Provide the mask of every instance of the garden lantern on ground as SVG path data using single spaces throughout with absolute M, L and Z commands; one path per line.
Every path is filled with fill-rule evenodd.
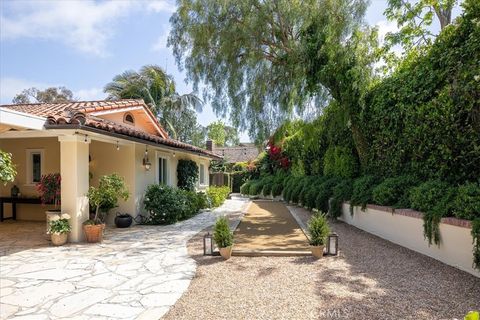
M 205 234 L 203 241 L 204 251 L 204 255 L 213 255 L 213 241 L 212 236 L 208 231 L 207 234 Z
M 327 254 L 330 255 L 337 255 L 338 253 L 338 236 L 336 232 L 332 233 L 328 236 L 327 247 Z

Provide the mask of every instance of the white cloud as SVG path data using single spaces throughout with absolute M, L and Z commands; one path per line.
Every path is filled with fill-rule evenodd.
M 26 38 L 48 39 L 61 42 L 77 50 L 99 56 L 108 56 L 107 41 L 113 36 L 116 24 L 120 22 L 121 18 L 135 12 L 145 10 L 149 12 L 171 12 L 175 11 L 175 5 L 170 1 L 115 0 L 98 2 L 93 0 L 82 0 L 54 1 L 39 0 L 35 1 L 9 2 L 7 16 L 4 12 L 0 17 L 1 40 L 6 40 Z
M 88 89 L 84 89 L 78 90 L 74 92 L 74 97 L 80 101 L 87 101 L 102 100 L 106 98 L 106 94 L 104 93 L 102 88 L 92 88 Z
M 173 13 L 176 9 L 176 5 L 174 1 L 162 0 L 149 0 L 148 3 L 147 8 L 156 12 L 162 12 Z

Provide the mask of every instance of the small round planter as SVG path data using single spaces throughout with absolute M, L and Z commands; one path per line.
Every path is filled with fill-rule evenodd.
M 220 254 L 225 260 L 228 260 L 231 256 L 233 247 L 232 246 L 228 246 L 230 247 L 219 248 Z
M 60 246 L 64 245 L 67 241 L 68 237 L 68 234 L 66 233 L 52 233 L 51 236 L 51 241 L 54 246 Z
M 318 259 L 322 258 L 323 256 L 324 246 L 310 246 L 311 251 L 313 256 Z
M 127 228 L 131 226 L 133 222 L 133 217 L 129 214 L 117 214 L 117 215 L 114 220 L 114 222 L 117 228 Z
M 86 241 L 90 243 L 94 243 L 101 242 L 103 239 L 103 233 L 105 226 L 105 224 L 99 224 L 95 225 L 83 225 L 84 234 L 85 234 Z
M 60 216 L 61 214 L 61 210 L 57 210 L 56 209 L 52 210 L 49 210 L 45 211 L 46 219 L 46 239 L 51 239 L 49 232 L 49 223 L 51 218 L 55 216 Z

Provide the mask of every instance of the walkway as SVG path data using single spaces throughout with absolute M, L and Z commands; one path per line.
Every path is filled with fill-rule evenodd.
M 259 200 L 253 202 L 235 232 L 235 236 L 234 255 L 300 255 L 311 254 L 307 238 L 298 224 L 287 208 L 283 203 L 264 200 Z
M 61 318 L 76 319 L 159 319 L 181 296 L 188 287 L 196 269 L 196 262 L 187 255 L 186 243 L 189 239 L 203 229 L 213 224 L 217 216 L 225 214 L 240 216 L 248 204 L 246 200 L 235 199 L 227 201 L 221 208 L 200 214 L 189 220 L 168 226 L 137 226 L 127 229 L 108 229 L 104 242 L 100 244 L 72 244 L 61 247 L 41 246 L 41 239 L 14 241 L 15 238 L 29 239 L 28 230 L 42 232 L 45 224 L 27 224 L 23 234 L 16 234 L 12 224 L 0 224 L 0 238 L 12 240 L 0 242 L 0 319 L 7 319 L 25 316 L 29 319 L 57 319 Z

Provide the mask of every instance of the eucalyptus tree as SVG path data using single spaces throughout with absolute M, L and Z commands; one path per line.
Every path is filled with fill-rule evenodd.
M 264 119 L 274 124 L 294 115 L 301 115 L 307 106 L 319 96 L 337 100 L 348 117 L 359 154 L 363 155 L 366 144 L 356 120 L 362 103 L 362 97 L 371 79 L 371 64 L 376 61 L 376 33 L 364 24 L 363 19 L 367 4 L 365 0 L 252 0 L 238 1 L 180 0 L 178 8 L 171 18 L 172 29 L 168 43 L 172 47 L 178 66 L 186 69 L 187 77 L 197 89 L 199 83 L 205 83 L 204 97 L 209 100 L 217 115 L 229 115 L 232 123 L 241 128 L 248 128 L 250 136 L 259 139 L 274 128 L 265 127 Z
M 72 91 L 64 87 L 49 87 L 44 90 L 40 90 L 34 87 L 23 90 L 19 93 L 13 98 L 12 103 L 17 104 L 40 103 L 63 103 L 73 101 L 77 99 L 74 99 Z
M 202 111 L 203 103 L 194 93 L 179 95 L 176 90 L 175 81 L 161 67 L 154 65 L 147 65 L 142 67 L 139 71 L 126 71 L 114 77 L 112 81 L 105 86 L 104 90 L 108 95 L 108 99 L 143 99 L 152 111 L 159 119 L 161 123 L 167 130 L 170 135 L 183 141 L 187 141 L 191 139 L 192 131 L 196 126 L 196 111 Z

